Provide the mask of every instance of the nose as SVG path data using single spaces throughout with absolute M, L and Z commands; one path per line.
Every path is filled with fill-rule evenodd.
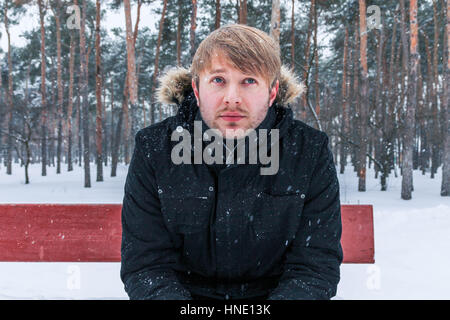
M 237 85 L 230 84 L 227 89 L 225 93 L 224 100 L 225 105 L 226 105 L 231 108 L 233 108 L 241 105 L 242 101 L 242 99 L 240 93 L 239 86 Z

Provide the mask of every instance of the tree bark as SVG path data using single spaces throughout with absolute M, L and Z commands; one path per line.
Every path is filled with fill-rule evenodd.
M 67 123 L 67 137 L 68 141 L 67 148 L 67 157 L 68 171 L 73 171 L 72 148 L 73 143 L 72 134 L 72 124 L 73 102 L 73 97 L 74 75 L 74 69 L 75 47 L 75 43 L 74 39 L 73 34 L 71 34 L 70 41 L 70 46 L 69 69 L 69 95 L 68 100 Z
M 359 0 L 360 30 L 360 51 L 361 73 L 361 101 L 359 110 L 360 120 L 360 136 L 359 143 L 360 147 L 358 153 L 358 158 L 359 168 L 358 173 L 359 180 L 358 187 L 358 191 L 366 191 L 366 165 L 367 135 L 367 121 L 368 93 L 368 78 L 367 55 L 367 39 L 366 16 L 366 5 L 365 0 Z
M 181 45 L 182 21 L 183 23 L 182 14 L 182 0 L 178 0 L 178 11 L 177 30 L 176 48 L 177 50 L 177 66 L 181 66 Z M 219 0 L 215 0 L 217 1 Z
M 83 148 L 84 170 L 84 188 L 91 188 L 90 171 L 90 147 L 89 124 L 89 116 L 88 85 L 88 71 L 87 67 L 88 59 L 88 55 L 86 51 L 85 26 L 86 18 L 86 0 L 84 0 L 81 18 L 80 39 L 80 51 L 81 69 L 80 73 L 81 83 L 81 92 L 83 99 L 82 109 L 83 111 Z M 75 0 L 73 4 L 77 5 L 77 0 Z
M 161 17 L 159 24 L 159 30 L 156 49 L 155 58 L 154 70 L 152 83 L 151 102 L 151 110 L 153 113 L 155 101 L 155 92 L 157 84 L 157 80 L 159 67 L 159 58 L 161 42 L 162 35 L 167 5 L 167 0 L 164 0 L 162 12 Z M 195 18 L 196 14 L 193 13 L 191 23 L 191 57 L 192 55 L 193 45 L 195 41 L 195 27 L 196 23 Z M 196 0 L 193 0 L 193 5 L 195 5 L 195 8 L 193 8 L 193 12 L 196 11 Z M 152 121 L 154 121 L 154 115 L 155 114 L 151 113 L 152 117 Z M 161 120 L 161 107 L 160 109 L 160 122 Z
M 197 24 L 197 0 L 192 0 L 192 12 L 191 17 L 190 38 L 190 53 L 191 61 L 195 54 L 195 36 Z M 158 42 L 160 43 L 160 36 L 162 31 L 161 31 L 163 24 L 165 13 L 167 2 L 167 0 L 164 0 L 164 4 L 162 16 L 160 21 L 160 25 L 158 38 Z M 157 49 L 159 54 L 159 45 L 158 45 Z
M 9 28 L 8 11 L 9 1 L 6 1 L 4 8 L 4 23 L 5 29 L 7 36 L 7 43 L 8 51 L 7 55 L 8 71 L 8 85 L 6 97 L 7 103 L 7 114 L 6 123 L 7 127 L 5 131 L 7 132 L 6 139 L 6 165 L 7 171 L 5 172 L 9 175 L 13 174 L 12 173 L 12 134 L 13 102 L 13 80 L 12 69 L 11 46 L 11 38 Z
M 406 117 L 404 126 L 403 149 L 402 178 L 402 182 L 401 199 L 408 200 L 412 198 L 413 182 L 413 169 L 412 164 L 413 152 L 415 114 L 417 103 L 417 67 L 419 62 L 418 43 L 418 32 L 417 9 L 417 0 L 410 0 L 409 18 L 410 20 L 410 67 L 408 83 L 408 102 L 406 112 Z
M 239 0 L 239 24 L 247 24 L 247 0 Z M 276 1 L 278 0 L 273 0 Z
M 347 78 L 347 69 L 348 49 L 348 45 L 349 37 L 348 26 L 345 29 L 345 35 L 343 53 L 343 61 L 342 84 L 341 95 L 342 103 L 342 113 L 341 124 L 341 131 L 344 136 L 348 136 L 347 130 L 348 126 L 348 100 L 347 85 L 348 87 Z M 346 145 L 341 137 L 340 152 L 340 173 L 343 174 L 345 170 L 346 162 Z
M 82 78 L 80 73 L 78 71 L 78 75 L 79 81 L 77 87 L 77 95 L 76 99 L 77 113 L 77 134 L 76 132 L 78 143 L 78 164 L 80 168 L 82 165 L 82 157 L 83 153 L 82 144 L 82 122 L 81 99 L 81 89 L 80 91 L 81 86 Z
M 136 103 L 137 96 L 136 75 L 136 69 L 134 37 L 132 25 L 130 0 L 124 0 L 124 7 L 126 27 L 126 37 L 127 59 L 127 74 L 126 78 L 128 91 L 128 100 L 131 105 L 131 109 L 133 109 L 133 104 Z M 125 107 L 124 118 L 125 129 L 124 136 L 125 162 L 128 165 L 130 156 L 129 155 L 129 142 L 130 131 L 129 120 L 129 108 L 128 104 L 122 107 Z
M 292 5 L 291 3 L 292 8 L 291 17 L 291 68 L 294 73 L 295 71 L 295 0 L 292 0 Z
M 114 142 L 114 79 L 115 78 L 111 77 L 111 87 L 110 91 L 111 97 L 111 105 L 110 124 L 110 142 L 111 158 L 111 162 L 112 160 L 112 156 L 115 145 Z
M 62 120 L 63 112 L 62 108 L 63 100 L 63 94 L 62 73 L 61 50 L 61 24 L 60 20 L 61 4 L 59 0 L 56 0 L 55 7 L 53 7 L 53 12 L 55 17 L 56 29 L 57 55 L 57 85 L 58 89 L 57 108 L 56 116 L 57 120 L 57 168 L 56 173 L 59 174 L 61 173 L 61 162 L 62 140 Z
M 378 32 L 377 55 L 377 77 L 375 105 L 376 105 L 376 126 L 374 140 L 375 155 L 375 159 L 382 159 L 382 150 L 385 146 L 382 131 L 383 117 L 385 110 L 383 102 L 383 83 L 384 79 L 383 68 L 383 64 L 384 58 L 383 54 L 384 38 L 384 28 L 382 27 Z M 378 173 L 383 169 L 375 165 L 375 177 L 377 178 Z M 381 25 L 383 26 L 383 22 Z
M 280 0 L 272 0 L 271 22 L 270 29 L 270 34 L 273 39 L 279 44 L 280 38 L 280 21 L 281 17 L 280 12 Z
M 215 23 L 215 29 L 219 29 L 221 24 L 221 5 L 220 0 L 216 0 L 215 2 L 216 6 Z
M 137 98 L 136 75 L 135 49 L 134 43 L 133 42 L 134 38 L 132 26 L 131 15 L 130 0 L 124 0 L 124 5 L 126 25 L 126 36 L 127 58 L 127 69 L 128 75 L 127 80 L 128 82 L 129 100 L 132 104 L 136 103 Z
M 309 89 L 309 84 L 310 62 L 310 52 L 311 40 L 310 42 L 312 31 L 313 23 L 315 8 L 315 0 L 311 0 L 311 3 L 309 17 L 309 23 L 307 37 L 304 54 L 305 59 L 303 76 L 305 87 L 305 92 L 302 96 L 302 115 L 301 117 L 303 121 L 306 121 L 306 111 L 308 107 Z
M 318 11 L 316 7 L 314 14 L 314 48 L 315 70 L 315 77 L 314 81 L 315 85 L 315 111 L 318 119 L 321 119 L 320 114 L 320 96 L 319 77 L 319 67 L 318 46 L 317 37 L 318 29 L 318 25 L 317 21 L 318 15 Z
M 354 34 L 354 39 L 353 72 L 353 83 L 352 110 L 351 114 L 355 114 L 354 120 L 355 124 L 352 128 L 351 135 L 354 141 L 357 141 L 359 136 L 358 134 L 359 130 L 360 115 L 359 112 L 360 105 L 359 82 L 359 59 L 360 53 L 359 49 L 360 43 L 359 30 L 359 26 L 358 19 L 355 19 Z M 352 162 L 354 169 L 358 175 L 359 169 L 359 163 L 357 160 L 357 148 L 352 144 Z
M 45 14 L 43 5 L 42 0 L 38 0 L 39 11 L 40 19 L 41 47 L 41 100 L 42 108 L 41 131 L 42 134 L 41 155 L 42 168 L 41 175 L 46 177 L 47 155 L 47 134 L 46 130 L 47 124 L 47 112 L 46 89 L 46 70 L 45 47 L 45 29 L 44 22 Z
M 220 7 L 220 0 L 216 0 L 216 19 L 214 25 L 214 29 L 216 30 L 220 28 L 220 21 L 222 17 L 222 9 Z
M 439 35 L 439 21 L 437 17 L 437 13 L 436 0 L 433 0 L 433 11 L 434 33 L 433 56 L 433 66 L 432 79 L 429 79 L 432 95 L 431 99 L 432 103 L 431 105 L 432 111 L 432 138 L 431 136 L 432 143 L 431 166 L 431 178 L 433 178 L 437 171 L 439 164 L 439 155 L 441 147 L 441 141 L 443 137 L 440 136 L 440 126 L 438 114 L 438 88 L 439 84 L 438 77 L 438 57 Z
M 97 102 L 96 109 L 96 152 L 97 172 L 97 176 L 96 181 L 103 181 L 103 159 L 102 155 L 103 151 L 102 144 L 102 99 L 101 95 L 102 91 L 101 61 L 100 42 L 100 27 L 101 19 L 100 15 L 101 11 L 100 0 L 96 0 L 96 37 L 95 41 L 96 59 L 96 98 Z
M 446 65 L 444 77 L 443 82 L 443 99 L 442 103 L 444 110 L 443 114 L 445 118 L 443 122 L 445 126 L 443 129 L 444 135 L 443 165 L 442 172 L 441 196 L 450 196 L 450 123 L 449 93 L 450 71 L 450 51 L 449 47 L 450 37 L 450 1 L 447 0 L 446 15 L 447 19 L 446 24 L 446 32 L 445 41 L 446 63 L 444 62 Z

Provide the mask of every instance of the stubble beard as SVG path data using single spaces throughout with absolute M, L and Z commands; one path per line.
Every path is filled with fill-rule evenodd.
M 256 129 L 264 120 L 267 115 L 270 101 L 270 96 L 266 103 L 265 111 L 263 115 L 258 115 L 254 120 L 250 119 L 250 123 L 244 128 L 239 128 L 239 122 L 228 122 L 227 129 L 221 129 L 218 122 L 220 118 L 214 118 L 211 123 L 207 120 L 202 117 L 205 122 L 209 128 L 213 129 L 217 129 L 222 135 L 222 136 L 226 138 L 230 138 L 237 137 L 238 139 L 243 138 L 246 134 L 244 136 L 237 136 L 231 133 L 231 137 L 227 136 L 226 131 L 242 130 L 247 133 L 253 129 Z M 198 99 L 198 106 L 201 112 L 202 111 L 201 102 L 199 97 Z M 240 109 L 236 109 L 240 112 L 244 114 L 249 117 L 248 113 Z M 227 111 L 225 109 L 219 112 Z M 232 127 L 231 129 L 228 127 Z

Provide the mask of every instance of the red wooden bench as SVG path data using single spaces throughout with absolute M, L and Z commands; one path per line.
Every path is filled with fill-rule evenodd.
M 121 230 L 121 204 L 0 204 L 0 261 L 21 262 L 120 262 Z M 344 263 L 374 263 L 373 209 L 371 205 L 342 205 L 341 209 L 343 227 L 342 238 L 341 242 L 344 254 Z

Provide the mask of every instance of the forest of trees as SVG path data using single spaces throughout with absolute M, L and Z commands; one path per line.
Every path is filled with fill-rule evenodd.
M 391 175 L 402 177 L 401 199 L 412 199 L 414 169 L 435 179 L 438 167 L 442 168 L 441 196 L 450 196 L 450 131 L 449 104 L 450 58 L 448 45 L 450 34 L 450 8 L 448 0 L 397 0 L 393 1 L 369 0 L 188 0 L 71 0 L 2 0 L 0 10 L 1 37 L 7 38 L 7 50 L 0 52 L 0 169 L 12 175 L 13 163 L 21 163 L 29 184 L 28 165 L 40 163 L 43 177 L 50 168 L 58 173 L 73 170 L 75 165 L 84 167 L 84 187 L 91 187 L 91 169 L 96 168 L 96 181 L 103 181 L 104 174 L 115 176 L 118 163 L 129 164 L 137 130 L 176 114 L 176 107 L 157 104 L 155 93 L 159 77 L 169 68 L 176 66 L 188 67 L 199 43 L 213 30 L 227 24 L 238 23 L 247 24 L 267 32 L 280 43 L 282 62 L 292 68 L 306 86 L 306 91 L 291 107 L 296 118 L 328 134 L 338 169 L 342 174 L 349 160 L 358 180 L 358 191 L 366 191 L 366 174 L 374 174 L 379 181 L 381 190 L 388 190 L 387 178 Z M 23 17 L 31 10 L 40 13 L 35 17 L 38 27 L 23 34 L 27 44 L 19 48 L 11 44 L 11 27 L 24 22 Z M 110 12 L 121 12 L 123 27 L 107 31 L 104 17 Z M 142 14 L 151 10 L 156 32 L 141 26 Z M 106 173 L 102 170 L 107 167 L 112 171 Z

